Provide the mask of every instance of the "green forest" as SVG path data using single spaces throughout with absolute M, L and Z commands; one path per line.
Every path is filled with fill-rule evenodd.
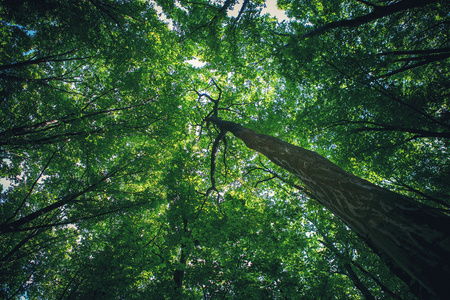
M 441 0 L 13 0 L 0 0 L 0 299 L 446 299 L 450 281 L 450 1 Z M 265 8 L 274 4 L 286 17 L 277 17 Z

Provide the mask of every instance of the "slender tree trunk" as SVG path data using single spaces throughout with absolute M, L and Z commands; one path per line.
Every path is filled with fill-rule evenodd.
M 372 295 L 370 291 L 359 278 L 353 269 L 351 265 L 352 259 L 346 255 L 342 254 L 328 239 L 326 235 L 318 229 L 316 225 L 315 225 L 319 233 L 323 238 L 325 240 L 320 242 L 329 249 L 330 249 L 333 254 L 338 258 L 338 263 L 343 269 L 342 274 L 346 275 L 353 283 L 355 286 L 362 294 L 366 300 L 375 300 L 374 296 Z
M 345 270 L 345 275 L 352 280 L 352 281 L 357 289 L 361 292 L 366 300 L 375 300 L 375 299 L 369 290 L 361 281 L 353 270 L 350 264 L 349 263 L 345 263 L 344 262 L 343 267 Z
M 183 278 L 185 273 L 184 269 L 186 265 L 187 261 L 187 257 L 186 250 L 187 245 L 185 243 L 181 243 L 180 259 L 179 260 L 180 266 L 184 266 L 180 269 L 176 269 L 174 273 L 175 290 L 179 290 L 182 288 L 183 282 Z M 188 222 L 188 220 L 187 219 L 183 217 L 183 231 L 185 235 L 189 234 L 187 226 Z
M 396 266 L 405 272 L 422 286 L 437 296 L 443 299 L 448 295 L 448 285 L 450 278 L 450 217 L 432 208 L 378 186 L 345 171 L 325 158 L 316 153 L 288 143 L 274 137 L 257 133 L 238 124 L 215 117 L 210 120 L 223 130 L 230 131 L 250 148 L 266 156 L 274 163 L 290 172 L 302 180 L 307 190 L 323 205 L 343 221 L 353 230 L 368 242 L 375 251 L 384 254 L 392 260 Z
M 356 261 L 351 261 L 351 264 L 361 271 L 362 272 L 367 276 L 371 278 L 381 289 L 386 295 L 392 299 L 402 300 L 402 298 L 399 298 L 401 297 L 397 295 L 385 285 L 376 277 L 372 274 L 366 270 L 360 265 L 355 262 Z

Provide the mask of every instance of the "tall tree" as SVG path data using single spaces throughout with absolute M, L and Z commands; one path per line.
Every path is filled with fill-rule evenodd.
M 387 158 L 386 153 L 392 157 L 404 152 L 405 146 L 414 153 L 411 159 L 431 159 L 417 157 L 412 148 L 437 137 L 428 157 L 447 159 L 447 154 L 437 149 L 448 142 L 448 124 L 446 115 L 448 95 L 442 94 L 440 76 L 430 76 L 424 81 L 431 84 L 422 100 L 417 98 L 424 84 L 423 65 L 430 72 L 440 73 L 448 69 L 447 64 L 446 42 L 439 41 L 447 41 L 444 16 L 448 8 L 446 4 L 436 1 L 425 2 L 401 1 L 394 3 L 371 3 L 361 0 L 359 5 L 339 6 L 339 1 L 324 2 L 320 1 L 281 2 L 298 21 L 290 24 L 289 32 L 281 33 L 271 30 L 282 41 L 288 41 L 281 47 L 268 43 L 268 47 L 278 47 L 275 55 L 281 63 L 282 72 L 299 88 L 294 90 L 283 87 L 285 95 L 290 92 L 296 92 L 301 95 L 309 92 L 315 94 L 311 99 L 311 105 L 307 109 L 299 110 L 297 119 L 306 119 L 313 127 L 317 126 L 318 118 L 310 116 L 324 115 L 321 123 L 326 129 L 337 128 L 345 130 L 343 134 L 334 130 L 324 131 L 333 140 L 338 139 L 339 146 L 346 143 L 347 149 L 363 145 L 375 150 L 382 149 L 382 154 L 374 156 L 379 167 L 386 168 L 378 162 Z M 440 177 L 434 184 L 440 195 L 447 198 L 448 184 L 445 183 L 447 163 L 442 164 L 442 160 L 437 159 L 433 163 L 439 171 L 424 178 Z M 245 34 L 249 34 L 256 44 L 264 47 L 271 37 L 248 29 Z M 406 38 L 417 50 L 382 51 L 376 55 L 379 50 L 371 53 L 377 46 L 382 49 L 399 47 Z M 422 193 L 431 205 L 446 211 L 448 207 L 447 200 L 440 200 Z M 225 130 L 238 130 L 236 124 L 228 123 L 215 119 L 216 123 L 222 129 L 218 139 L 223 138 Z M 434 222 L 434 214 L 448 223 L 446 216 L 427 207 L 429 224 Z M 361 143 L 357 133 L 363 133 L 372 137 L 375 144 Z M 421 210 L 422 205 L 414 200 L 404 200 L 417 211 Z M 380 198 L 404 198 L 385 191 L 380 193 Z M 449 232 L 437 233 L 440 226 L 438 221 L 435 225 L 438 240 L 445 237 Z M 444 291 L 434 288 L 422 280 L 421 284 L 444 296 Z M 264 154 L 262 144 L 247 144 Z M 377 38 L 380 26 L 386 27 L 382 40 Z M 281 103 L 289 114 L 294 110 L 288 103 Z M 406 55 L 396 60 L 385 59 L 390 55 Z M 346 32 L 347 28 L 356 28 L 353 38 Z M 339 216 L 348 224 L 352 224 L 342 216 L 345 212 L 341 207 Z M 424 38 L 416 38 L 418 31 L 427 32 Z M 389 154 L 389 148 L 398 148 L 398 154 Z M 403 186 L 413 192 L 420 192 L 407 184 Z M 356 16 L 366 9 L 373 11 L 361 16 Z M 395 110 L 403 109 L 404 114 L 391 114 Z M 411 250 L 422 243 L 411 242 Z M 317 21 L 316 29 L 306 29 Z M 341 160 L 348 160 L 347 150 Z M 403 32 L 397 29 L 400 25 L 406 28 Z M 336 55 L 336 47 L 344 49 Z M 399 76 L 408 71 L 406 79 Z M 212 152 L 213 157 L 217 148 L 215 143 Z M 348 132 L 353 133 L 349 144 Z M 360 99 L 363 92 L 370 95 Z M 419 273 L 410 269 L 409 275 Z M 431 24 L 419 20 L 430 19 Z M 405 179 L 394 179 L 401 184 Z M 443 267 L 448 271 L 448 260 Z M 308 81 L 314 85 L 308 90 Z M 288 124 L 300 126 L 289 120 Z M 432 91 L 432 86 L 438 86 L 437 90 Z M 229 26 L 234 28 L 235 24 L 230 22 Z M 360 235 L 367 236 L 362 229 Z M 443 276 L 439 285 L 443 287 Z M 444 256 L 434 255 L 442 260 Z M 422 266 L 427 267 L 428 262 L 424 262 Z M 329 206 L 332 211 L 340 211 Z M 376 140 L 380 135 L 383 141 Z M 231 33 L 224 30 L 223 35 Z M 387 45 L 386 38 L 392 43 Z M 319 68 L 326 70 L 318 73 Z M 402 82 L 403 86 L 399 87 L 398 82 Z M 349 81 L 353 85 L 348 89 Z M 418 116 L 411 119 L 411 114 Z M 442 95 L 435 98 L 433 94 Z M 404 224 L 410 223 L 406 218 Z M 370 103 L 369 98 L 376 100 Z M 186 34 L 191 34 L 187 28 Z M 430 236 L 426 233 L 423 238 Z
M 323 157 L 313 152 L 282 141 L 277 138 L 257 133 L 234 122 L 224 121 L 217 117 L 213 117 L 208 120 L 219 126 L 222 131 L 230 131 L 250 148 L 257 151 L 266 156 L 274 163 L 298 177 L 303 183 L 308 192 L 323 205 L 341 219 L 372 246 L 375 250 L 388 256 L 396 265 L 424 287 L 441 298 L 445 297 L 447 288 L 447 278 L 450 278 L 449 242 L 450 236 L 450 217 L 431 207 L 426 206 L 406 197 L 377 186 L 348 173 Z
M 42 3 L 31 1 L 2 1 L 0 5 L 2 43 L 0 61 L 1 108 L 0 118 L 1 176 L 9 183 L 5 189 L 3 179 L 0 215 L 1 230 L 0 241 L 1 297 L 7 299 L 26 294 L 30 297 L 45 295 L 46 278 L 53 280 L 50 270 L 72 269 L 72 283 L 83 286 L 78 266 L 65 259 L 71 249 L 78 248 L 84 232 L 95 232 L 95 224 L 111 215 L 132 211 L 141 207 L 149 207 L 159 202 L 146 175 L 153 173 L 150 161 L 159 162 L 149 157 L 155 155 L 154 146 L 159 144 L 157 136 L 168 134 L 173 123 L 165 113 L 178 105 L 164 101 L 164 90 L 174 93 L 177 88 L 169 77 L 169 67 L 177 68 L 177 50 L 173 47 L 160 46 L 177 37 L 158 19 L 153 7 L 143 2 L 98 1 L 49 1 Z M 95 250 L 98 245 L 82 244 L 87 247 L 81 251 Z M 74 261 L 89 259 L 91 253 Z M 77 288 L 69 284 L 69 291 Z
M 370 218 L 377 205 L 359 206 L 366 196 L 364 186 L 393 200 L 382 207 L 387 210 L 400 201 L 418 208 L 423 202 L 448 215 L 448 57 L 449 7 L 446 1 L 357 1 L 279 0 L 278 4 L 290 19 L 280 20 L 266 13 L 264 1 L 127 1 L 105 0 L 79 1 L 4 1 L 0 1 L 0 174 L 3 185 L 0 201 L 0 292 L 2 298 L 97 299 L 162 299 L 166 298 L 279 299 L 392 298 L 434 298 L 431 294 L 381 252 L 375 253 L 363 240 L 371 239 L 396 254 L 376 232 L 389 232 L 379 225 L 373 235 L 363 236 L 372 223 L 360 223 L 333 199 L 347 200 Z M 300 145 L 327 158 L 293 147 L 330 167 L 344 181 L 349 178 L 359 189 L 324 183 L 323 173 L 307 172 L 319 182 L 300 183 L 299 178 L 260 155 L 220 128 L 218 116 L 288 142 L 289 144 L 245 130 L 249 137 L 264 137 L 278 146 Z M 331 164 L 330 160 L 359 177 L 352 176 Z M 412 209 L 403 218 L 425 214 Z M 393 192 L 374 186 L 357 177 L 364 178 Z M 215 112 L 210 114 L 210 101 L 215 101 Z M 313 199 L 320 198 L 334 213 Z M 389 270 L 388 266 L 405 281 L 403 282 Z M 372 220 L 386 225 L 375 215 Z M 354 199 L 348 195 L 352 192 L 360 196 Z

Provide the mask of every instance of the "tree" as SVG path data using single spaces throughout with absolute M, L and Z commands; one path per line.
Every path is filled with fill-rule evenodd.
M 113 0 L 37 1 L 0 1 L 0 144 L 2 188 L 0 202 L 0 293 L 2 298 L 97 299 L 132 299 L 197 298 L 248 299 L 434 298 L 423 285 L 430 285 L 405 264 L 400 265 L 410 271 L 405 274 L 384 252 L 397 253 L 383 239 L 356 222 L 355 218 L 318 191 L 323 187 L 330 193 L 342 190 L 340 186 L 324 184 L 320 174 L 309 172 L 309 176 L 318 176 L 317 183 L 301 180 L 228 134 L 226 130 L 243 130 L 253 136 L 306 153 L 336 171 L 344 181 L 349 178 L 385 196 L 389 206 L 401 202 L 447 220 L 449 205 L 448 162 L 448 4 L 444 1 L 277 1 L 290 19 L 279 20 L 264 12 L 264 1 L 119 1 Z M 351 193 L 361 195 L 351 199 L 355 205 L 364 200 L 365 190 L 348 186 L 337 198 L 348 199 Z M 384 249 L 375 253 L 364 241 L 370 240 Z M 247 138 L 248 145 L 274 157 Z M 365 212 L 369 216 L 379 208 L 372 204 Z M 243 122 L 263 136 L 237 125 Z M 402 217 L 427 214 L 413 210 Z M 424 247 L 409 247 L 409 256 Z M 431 232 L 429 239 L 445 230 Z
M 2 177 L 9 179 L 10 187 L 1 194 L 1 264 L 2 298 L 13 298 L 25 292 L 31 297 L 45 293 L 46 278 L 54 278 L 47 274 L 51 268 L 73 268 L 68 289 L 73 291 L 73 284 L 82 284 L 78 269 L 83 268 L 65 259 L 72 249 L 77 249 L 83 232 L 93 232 L 94 219 L 100 222 L 109 216 L 132 211 L 140 207 L 149 207 L 158 202 L 145 175 L 151 173 L 152 165 L 145 162 L 153 155 L 151 144 L 157 143 L 157 136 L 170 131 L 170 123 L 163 107 L 156 104 L 159 90 L 176 90 L 166 75 L 167 68 L 157 65 L 173 58 L 166 47 L 160 47 L 161 41 L 169 43 L 174 36 L 157 18 L 152 7 L 143 3 L 125 3 L 113 1 L 95 1 L 62 3 L 58 1 L 48 1 L 43 5 L 30 1 L 1 1 L 1 31 L 5 38 L 1 51 L 1 137 Z M 143 138 L 153 134 L 153 140 L 146 142 Z M 87 249 L 96 249 L 97 245 L 86 245 Z M 172 47 L 170 53 L 176 53 L 176 49 Z
M 446 105 L 447 97 L 443 91 L 447 79 L 448 59 L 437 60 L 427 56 L 432 53 L 438 54 L 446 44 L 440 42 L 446 35 L 446 22 L 439 17 L 449 8 L 445 3 L 434 3 L 419 9 L 410 9 L 350 29 L 342 28 L 331 30 L 307 40 L 294 41 L 281 37 L 290 43 L 280 55 L 284 71 L 296 84 L 310 86 L 315 92 L 306 105 L 296 113 L 295 120 L 308 123 L 305 130 L 310 132 L 309 136 L 318 138 L 318 142 L 332 140 L 333 159 L 346 169 L 356 162 L 361 166 L 357 170 L 369 170 L 363 176 L 373 176 L 368 172 L 373 172 L 392 182 L 392 189 L 404 189 L 405 185 L 430 196 L 436 200 L 447 202 L 448 186 L 442 183 L 448 173 L 446 158 L 439 149 L 440 145 L 447 145 L 448 122 Z M 331 2 L 323 6 L 323 13 L 314 15 L 318 19 L 313 24 L 324 22 L 318 17 L 335 19 L 345 14 L 361 15 L 369 7 L 362 5 L 349 6 L 347 10 L 340 10 Z M 300 12 L 292 5 L 291 11 L 303 20 L 317 7 Z M 309 31 L 307 26 L 299 27 L 295 31 Z M 422 146 L 429 141 L 433 144 L 428 147 Z M 294 92 L 296 90 L 286 89 L 285 93 Z M 384 165 L 383 161 L 389 161 L 389 166 Z M 356 161 L 352 162 L 347 157 L 352 157 Z M 430 198 L 428 204 L 435 205 Z M 313 53 L 315 47 L 321 50 Z M 311 83 L 304 83 L 306 77 Z M 440 158 L 433 163 L 433 157 Z M 303 66 L 299 73 L 298 65 Z M 405 168 L 411 171 L 404 173 Z M 430 185 L 435 188 L 425 188 Z
M 446 282 L 450 275 L 448 255 L 450 251 L 448 247 L 450 220 L 448 216 L 432 208 L 416 202 L 412 199 L 391 192 L 350 174 L 316 153 L 284 142 L 276 138 L 270 136 L 259 134 L 234 122 L 224 121 L 217 117 L 213 117 L 209 119 L 223 130 L 231 132 L 245 143 L 247 147 L 257 151 L 266 156 L 274 163 L 298 177 L 303 183 L 308 192 L 318 201 L 342 220 L 352 229 L 366 240 L 376 251 L 386 255 L 401 269 L 424 287 L 441 298 L 446 295 Z
M 355 65 L 361 69 L 362 73 L 360 76 L 367 78 L 362 79 L 352 74 L 348 74 L 341 61 L 338 66 L 332 61 L 330 61 L 324 52 L 324 45 L 319 52 L 323 59 L 323 61 L 336 71 L 337 76 L 346 78 L 355 82 L 359 85 L 365 85 L 364 89 L 358 89 L 351 92 L 356 96 L 368 88 L 374 90 L 376 94 L 386 97 L 393 103 L 405 108 L 424 119 L 423 125 L 418 123 L 416 119 L 411 118 L 410 114 L 402 116 L 401 122 L 394 125 L 379 120 L 387 117 L 379 114 L 375 114 L 375 121 L 368 121 L 365 114 L 361 114 L 363 121 L 349 120 L 345 120 L 341 123 L 333 121 L 332 126 L 342 126 L 348 130 L 354 130 L 354 132 L 374 132 L 379 131 L 381 132 L 392 131 L 400 137 L 402 132 L 412 136 L 399 143 L 404 143 L 418 139 L 422 139 L 431 137 L 446 138 L 448 134 L 448 125 L 441 113 L 433 112 L 426 106 L 439 107 L 439 110 L 446 110 L 446 105 L 443 103 L 437 106 L 435 102 L 427 104 L 424 103 L 419 105 L 415 103 L 411 104 L 412 100 L 409 96 L 417 97 L 416 93 L 412 92 L 414 84 L 414 80 L 410 80 L 411 86 L 410 95 L 399 95 L 396 89 L 394 80 L 389 80 L 385 82 L 381 82 L 383 78 L 390 77 L 408 70 L 412 70 L 424 65 L 432 63 L 436 61 L 441 61 L 438 67 L 446 66 L 445 60 L 447 57 L 445 48 L 441 48 L 426 50 L 411 50 L 384 52 L 378 55 L 383 56 L 390 55 L 387 53 L 408 55 L 412 54 L 418 55 L 415 57 L 403 58 L 395 62 L 405 62 L 405 64 L 396 70 L 390 71 L 379 76 L 368 73 L 373 72 L 373 68 L 367 67 L 367 63 L 362 63 L 361 59 L 356 56 L 356 61 L 362 65 L 360 66 L 354 63 L 346 63 L 352 67 Z M 305 44 L 303 40 L 298 41 L 298 36 L 305 38 L 309 38 L 320 35 L 332 29 L 344 27 L 359 27 L 372 21 L 379 19 L 383 22 L 386 17 L 392 14 L 399 14 L 405 11 L 413 11 L 418 5 L 422 6 L 432 4 L 437 2 L 427 2 L 399 1 L 398 3 L 382 6 L 362 1 L 360 2 L 373 8 L 373 12 L 361 17 L 357 17 L 353 19 L 349 20 L 331 21 L 325 25 L 321 26 L 317 29 L 296 35 L 292 34 L 278 34 L 282 37 L 292 37 L 292 39 L 288 44 L 283 46 L 278 53 L 283 66 L 291 74 L 297 78 L 301 76 L 308 78 L 310 80 L 314 80 L 314 75 L 310 74 L 315 71 L 311 68 L 309 73 L 303 73 L 299 71 L 297 66 L 307 64 L 312 60 L 314 48 L 312 47 L 317 47 L 318 41 L 313 41 L 305 46 L 310 48 L 301 47 Z M 329 73 L 321 72 L 326 75 L 314 81 L 321 85 L 326 85 L 327 82 L 330 85 L 323 89 L 325 91 L 329 90 L 334 91 L 333 85 L 336 86 L 336 82 L 341 82 L 341 79 L 334 80 L 330 80 Z M 418 18 L 429 13 L 430 18 L 435 15 L 430 13 L 439 11 L 445 7 L 440 4 L 430 6 L 429 10 L 424 13 L 415 10 L 416 14 L 412 18 Z M 223 123 L 219 119 L 215 119 L 216 124 L 221 128 L 222 135 L 218 135 L 220 139 L 227 127 L 232 132 L 237 130 L 237 123 Z M 428 42 L 437 38 L 442 32 L 441 30 L 431 31 L 430 28 L 434 28 L 433 25 L 423 29 L 430 32 L 428 40 L 419 41 L 422 43 Z M 320 110 L 316 113 L 327 115 L 327 119 L 324 123 L 330 126 L 329 115 L 329 111 L 323 109 L 324 105 L 320 105 L 313 104 Z M 326 101 L 330 102 L 329 98 L 342 99 L 342 96 L 338 97 L 334 94 L 330 93 L 318 101 Z M 446 202 L 438 199 L 433 199 L 429 198 L 433 203 L 447 207 Z M 416 125 L 409 127 L 401 123 L 407 120 L 408 124 L 412 119 Z M 420 56 L 422 54 L 427 55 L 433 53 L 445 53 L 434 57 Z M 350 46 L 345 54 L 354 52 L 358 55 L 358 48 L 353 50 Z M 261 150 L 262 145 L 258 145 L 252 144 L 253 149 L 258 149 L 261 153 L 265 153 Z M 316 8 L 324 9 L 325 4 L 318 2 Z M 438 130 L 429 130 L 431 124 L 437 125 Z M 303 6 L 298 6 L 304 15 L 308 15 Z M 329 8 L 336 9 L 335 3 L 331 4 L 326 3 Z M 300 52 L 300 58 L 293 60 L 285 57 L 298 57 Z M 311 111 L 305 111 L 304 116 L 311 115 Z M 343 109 L 335 105 L 331 108 L 341 110 Z M 386 60 L 381 64 L 377 61 L 380 66 L 386 66 Z M 386 106 L 384 101 L 382 108 L 386 113 Z M 370 109 L 367 114 L 369 118 L 373 112 Z M 335 38 L 335 41 L 344 40 L 348 43 L 348 39 L 339 39 Z M 444 232 L 439 235 L 443 237 L 447 235 L 447 232 Z M 414 206 L 415 202 L 411 200 L 407 202 Z M 322 40 L 329 42 L 331 40 L 326 37 Z M 364 44 L 358 41 L 357 47 Z M 355 60 L 355 55 L 352 55 L 350 59 Z M 356 101 L 361 102 L 357 97 L 353 97 Z M 399 22 L 397 17 L 393 22 L 395 23 Z M 289 54 L 284 49 L 291 49 Z M 420 210 L 421 205 L 418 205 L 416 210 Z M 398 122 L 398 115 L 396 115 L 397 119 L 393 122 Z M 441 174 L 446 174 L 445 168 Z M 429 217 L 430 222 L 435 218 Z M 390 198 L 386 196 L 381 196 L 381 198 Z M 440 218 L 446 219 L 444 214 Z M 440 291 L 441 295 L 444 295 L 444 291 Z M 290 170 L 288 166 L 284 165 L 284 167 Z M 436 226 L 440 228 L 439 221 Z M 369 35 L 372 40 L 374 35 Z M 448 266 L 448 261 L 443 265 Z M 342 113 L 343 116 L 350 114 Z M 315 121 L 318 119 L 308 118 Z M 332 52 L 335 52 L 335 45 Z M 255 42 L 259 40 L 255 37 Z M 418 60 L 418 64 L 413 62 Z M 390 142 L 392 144 L 392 138 L 390 138 Z M 410 221 L 405 221 L 406 225 Z M 312 64 L 314 67 L 318 64 Z M 430 70 L 436 70 L 431 67 Z M 213 147 L 213 156 L 215 152 Z M 309 18 L 308 22 L 312 22 Z M 430 271 L 430 275 L 434 271 Z M 442 23 L 437 22 L 438 25 Z M 292 7 L 289 8 L 293 11 Z M 445 143 L 445 140 L 441 140 Z M 431 215 L 435 213 L 431 212 Z M 449 221 L 443 221 L 444 223 Z M 301 80 L 304 81 L 303 77 Z

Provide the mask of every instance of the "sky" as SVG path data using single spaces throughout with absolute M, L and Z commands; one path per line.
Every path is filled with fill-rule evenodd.
M 280 22 L 284 20 L 289 20 L 284 12 L 284 11 L 278 9 L 276 5 L 277 0 L 266 0 L 266 6 L 262 12 L 263 14 L 268 13 L 272 16 L 277 18 Z M 235 6 L 234 10 L 229 10 L 228 13 L 229 16 L 237 17 L 238 14 L 242 5 L 243 1 L 241 0 Z M 197 59 L 193 59 L 187 62 L 196 67 L 201 67 L 205 64 Z M 8 179 L 4 178 L 0 178 L 0 185 L 2 185 L 4 189 L 7 189 L 11 183 Z M 169 23 L 169 27 L 170 25 L 172 23 L 163 16 L 161 8 L 154 3 L 155 7 L 160 14 L 160 18 Z
M 267 0 L 265 1 L 266 7 L 262 10 L 262 14 L 266 14 L 267 13 L 271 15 L 272 16 L 277 18 L 279 22 L 289 19 L 283 10 L 278 9 L 277 5 L 277 0 Z M 241 0 L 242 1 L 238 1 L 233 10 L 229 10 L 228 12 L 228 16 L 231 17 L 237 17 L 242 6 L 243 1 Z M 186 61 L 195 67 L 199 68 L 204 67 L 205 63 L 200 61 L 197 59 L 193 59 L 188 61 Z M 161 10 L 160 8 L 159 13 Z M 169 23 L 170 25 L 170 20 Z
M 0 184 L 3 188 L 3 190 L 6 190 L 11 184 L 10 180 L 6 178 L 0 178 Z M 3 159 L 2 162 L 7 164 L 8 165 L 12 164 L 10 163 L 12 162 L 8 159 Z
M 264 8 L 262 12 L 263 14 L 268 13 L 272 16 L 277 18 L 280 22 L 284 20 L 288 20 L 288 18 L 285 13 L 284 11 L 278 9 L 276 3 L 277 5 L 277 0 L 265 0 L 266 8 Z M 232 12 L 231 9 L 228 13 L 229 16 L 237 17 L 243 1 L 242 0 L 237 2 L 239 3 L 237 4 L 236 4 L 234 9 Z
M 284 20 L 289 20 L 284 11 L 278 9 L 277 5 L 277 0 L 266 0 L 265 3 L 266 7 L 262 11 L 263 14 L 268 13 L 272 16 L 277 18 L 280 22 Z M 169 24 L 169 28 L 173 27 L 172 26 L 172 21 L 166 18 L 165 14 L 162 12 L 162 8 L 154 1 L 150 1 L 153 5 L 159 15 L 160 20 Z M 236 5 L 235 5 L 233 10 L 228 10 L 228 16 L 237 17 L 242 6 L 243 0 L 238 0 Z M 182 8 L 180 4 L 176 1 L 175 5 L 180 8 Z

